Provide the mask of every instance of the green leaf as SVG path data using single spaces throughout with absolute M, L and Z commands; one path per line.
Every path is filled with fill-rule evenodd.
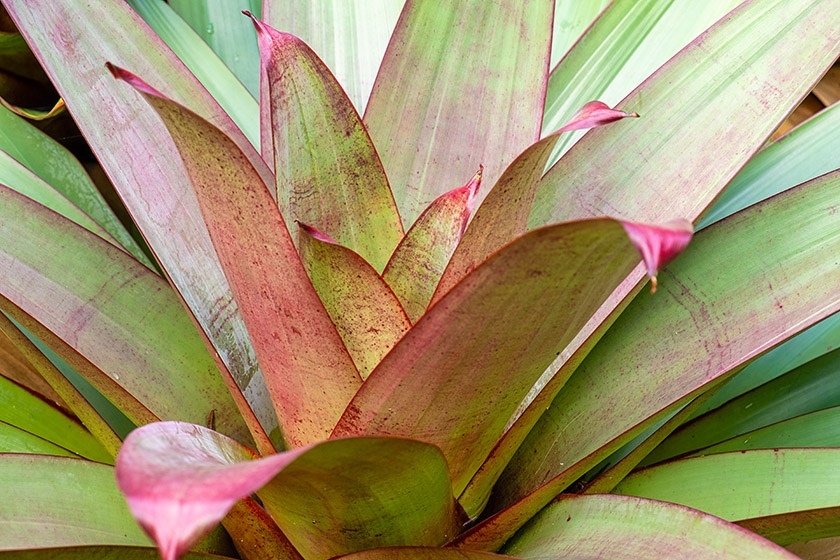
M 333 435 L 397 435 L 415 437 L 439 446 L 448 460 L 456 495 L 462 491 L 502 433 L 511 414 L 545 368 L 639 260 L 620 222 L 604 219 L 560 224 L 530 232 L 502 249 L 476 269 L 428 311 L 372 372 L 345 412 Z M 476 514 L 482 504 L 461 502 L 470 517 Z
M 0 377 L 0 421 L 22 430 L 83 457 L 104 463 L 113 464 L 113 457 L 75 420 L 70 418 L 59 410 L 6 378 Z M 16 449 L 15 452 L 27 452 L 23 449 Z
M 163 124 L 140 95 L 108 76 L 104 62 L 129 64 L 174 98 L 178 99 L 221 126 L 249 155 L 256 166 L 261 161 L 256 151 L 215 101 L 167 47 L 122 0 L 108 0 L 92 3 L 81 10 L 75 0 L 12 0 L 3 4 L 51 75 L 83 133 L 167 275 L 181 295 L 218 354 L 221 374 L 247 398 L 253 412 L 237 394 L 238 409 L 251 427 L 258 446 L 265 452 L 273 448 L 264 434 L 276 430 L 277 422 L 249 337 L 205 227 L 188 179 L 175 146 L 161 131 Z M 62 48 L 54 48 L 56 37 L 66 38 Z
M 235 501 L 256 492 L 285 535 L 303 557 L 323 559 L 378 546 L 422 545 L 429 546 L 442 545 L 458 528 L 449 475 L 442 455 L 436 447 L 419 441 L 390 438 L 354 438 L 329 441 L 253 460 L 249 451 L 234 441 L 203 427 L 175 422 L 152 424 L 131 432 L 117 458 L 116 479 L 138 521 L 157 542 L 164 560 L 173 560 L 225 515 Z
M 0 454 L 0 513 L 3 519 L 15 521 L 0 523 L 0 550 L 91 545 L 124 545 L 147 546 L 151 543 L 134 521 L 114 481 L 114 470 L 111 466 L 69 458 L 32 455 Z
M 578 2 L 563 0 L 555 0 L 550 66 L 553 69 L 557 63 L 583 34 L 605 7 L 610 4 L 611 0 L 590 0 Z
M 300 223 L 300 253 L 302 262 L 319 296 L 337 329 L 362 378 L 366 379 L 369 374 L 381 360 L 412 326 L 395 294 L 378 273 L 358 254 L 336 243 L 313 228 Z
M 560 128 L 583 103 L 593 99 L 599 99 L 612 106 L 622 99 L 698 35 L 739 4 L 741 0 L 709 0 L 702 2 L 691 0 L 614 0 L 583 34 L 574 37 L 576 44 L 549 75 L 542 132 L 547 134 Z M 555 12 L 555 29 L 569 10 L 593 9 L 592 2 L 559 2 Z M 583 136 L 582 132 L 561 139 L 549 160 L 552 164 Z M 556 35 L 552 44 L 552 60 L 555 56 Z
M 121 250 L 38 204 L 4 187 L 0 188 L 0 266 L 10 272 L 0 275 L 0 307 L 34 334 L 46 342 L 136 423 L 144 423 L 159 418 L 187 419 L 203 423 L 210 412 L 214 410 L 219 430 L 249 442 L 247 429 L 191 320 L 175 294 L 164 280 Z
M 759 518 L 826 508 L 840 508 L 840 448 L 812 448 L 808 449 L 762 449 L 712 455 L 680 460 L 642 470 L 630 475 L 615 488 L 614 493 L 637 496 L 676 503 L 704 511 L 730 521 L 748 520 L 756 527 Z M 807 536 L 801 540 L 838 535 L 836 533 Z M 834 521 L 835 531 L 840 531 L 840 521 Z M 787 521 L 794 522 L 797 516 L 790 516 Z M 839 518 L 836 511 L 832 517 Z
M 276 196 L 279 207 L 293 236 L 297 238 L 296 220 L 312 225 L 359 254 L 380 273 L 403 235 L 402 224 L 379 157 L 357 113 L 327 68 L 303 42 L 291 35 L 278 32 L 255 19 L 261 53 L 263 87 L 267 93 L 261 104 L 262 153 L 276 171 Z
M 175 9 L 182 10 L 184 2 L 168 4 L 159 0 L 125 0 L 135 10 L 203 85 L 255 147 L 259 147 L 259 110 L 257 99 L 258 89 L 249 91 L 237 77 L 236 68 L 225 63 L 213 50 L 192 28 L 175 13 Z M 218 26 L 218 33 L 211 33 L 210 37 L 229 36 L 242 33 L 251 36 L 239 43 L 240 47 L 251 53 L 242 55 L 244 59 L 253 58 L 250 62 L 254 67 L 249 70 L 258 85 L 258 51 L 252 27 L 232 4 L 231 0 L 223 0 L 228 5 L 226 23 Z M 207 1 L 189 1 L 197 13 L 207 7 Z M 131 62 L 139 62 L 134 56 Z M 209 23 L 204 26 L 205 34 Z M 248 47 L 248 38 L 252 44 Z M 195 17 L 202 18 L 200 13 Z
M 279 0 L 264 0 L 262 19 L 269 25 L 281 31 L 290 33 L 300 38 L 314 50 L 330 69 L 360 113 L 364 111 L 387 46 L 403 6 L 406 0 L 314 0 L 306 2 Z
M 220 130 L 191 111 L 167 98 L 135 76 L 121 69 L 110 67 L 115 75 L 137 89 L 162 118 L 173 139 L 192 182 L 206 224 L 251 338 L 273 402 L 283 436 L 288 445 L 298 447 L 326 438 L 361 383 L 355 366 L 303 268 L 282 216 L 259 174 L 236 144 Z M 312 379 L 319 379 L 317 390 L 312 390 Z
M 24 430 L 0 420 L 0 454 L 5 453 L 20 453 L 58 456 L 79 458 L 79 455 L 71 452 L 55 444 Z M 15 403 L 19 406 L 23 403 Z
M 840 23 L 840 17 L 831 0 L 752 0 L 744 3 L 675 56 L 619 104 L 615 109 L 638 112 L 642 119 L 627 120 L 593 130 L 547 173 L 540 184 L 530 220 L 531 228 L 553 222 L 609 214 L 655 223 L 679 216 L 693 221 L 699 216 L 832 63 L 840 50 L 840 39 L 834 31 Z
M 261 0 L 205 0 L 198 2 L 194 0 L 171 0 L 169 4 L 213 50 L 224 63 L 256 99 L 259 95 L 259 51 L 254 31 L 248 20 L 240 15 L 241 11 L 246 10 L 259 15 L 261 8 Z
M 623 496 L 592 495 L 588 496 L 564 496 L 542 511 L 506 544 L 501 552 L 524 559 L 553 558 L 608 558 L 612 560 L 647 560 L 654 558 L 665 560 L 680 560 L 688 558 L 712 558 L 724 560 L 791 559 L 797 558 L 778 546 L 734 525 L 702 512 L 671 504 Z
M 118 219 L 76 158 L 54 140 L 4 107 L 0 105 L 0 150 L 4 151 L 0 173 L 0 182 L 32 197 L 33 190 L 24 191 L 17 187 L 15 179 L 28 183 L 34 183 L 33 179 L 24 177 L 24 173 L 8 160 L 7 155 L 24 166 L 74 203 L 79 209 L 50 204 L 44 195 L 35 199 L 83 225 L 91 218 L 140 261 L 152 268 L 151 262 Z M 82 210 L 88 216 L 78 216 L 78 209 Z
M 619 447 L 708 388 L 709 383 L 840 307 L 840 270 L 833 264 L 840 249 L 840 229 L 837 225 L 838 214 L 832 210 L 838 203 L 840 172 L 835 172 L 786 192 L 699 232 L 685 254 L 665 271 L 661 290 L 655 295 L 641 294 L 635 298 L 564 386 L 521 447 L 497 485 L 495 509 L 532 493 L 529 497 L 466 533 L 458 542 L 459 546 L 484 549 L 499 544 L 552 498 Z
M 408 0 L 401 16 L 376 81 L 365 115 L 365 123 L 379 152 L 405 226 L 410 226 L 427 206 L 440 195 L 454 188 L 480 165 L 485 165 L 485 181 L 494 184 L 508 163 L 538 139 L 550 45 L 552 0 L 541 0 L 525 3 L 512 1 L 469 3 L 462 2 L 434 3 Z
M 430 303 L 432 296 L 451 257 L 463 235 L 470 217 L 481 182 L 482 170 L 480 170 L 463 186 L 440 196 L 421 214 L 394 251 L 383 273 L 383 278 L 394 291 L 411 321 L 416 322 L 425 312 Z
M 840 387 L 835 381 L 840 362 L 840 349 L 827 354 L 734 399 L 684 425 L 667 439 L 645 459 L 641 466 L 654 464 L 675 456 L 703 448 L 759 428 L 804 414 L 840 404 Z

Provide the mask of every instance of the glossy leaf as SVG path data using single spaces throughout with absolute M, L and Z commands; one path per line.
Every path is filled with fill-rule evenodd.
M 4 164 L 0 180 L 5 186 L 16 187 L 13 177 L 24 175 L 5 157 L 6 153 L 79 207 L 65 210 L 66 206 L 52 205 L 43 197 L 36 199 L 83 225 L 88 216 L 108 232 L 109 236 L 116 240 L 139 260 L 148 266 L 152 266 L 150 261 L 124 227 L 96 188 L 80 163 L 60 144 L 4 107 L 0 107 L 0 149 L 5 153 L 2 159 Z M 78 216 L 80 208 L 87 216 Z
M 568 496 L 559 499 L 535 517 L 500 552 L 522 558 L 609 558 L 615 560 L 631 560 L 704 558 L 753 560 L 757 558 L 768 559 L 792 559 L 797 558 L 780 547 L 741 528 L 705 513 L 677 505 L 623 496 L 593 495 L 589 496 Z
M 652 452 L 642 465 L 650 465 L 672 457 L 703 448 L 762 427 L 803 414 L 820 410 L 827 407 L 840 405 L 840 389 L 834 382 L 840 361 L 840 349 L 827 354 L 736 398 L 683 426 Z
M 202 29 L 194 30 L 175 11 L 183 11 L 183 2 L 169 3 L 156 0 L 125 0 L 166 44 L 220 105 L 224 111 L 254 146 L 259 147 L 259 111 L 256 89 L 252 94 L 236 76 L 237 69 L 226 64 L 202 38 L 210 24 L 206 22 Z M 253 31 L 245 18 L 240 17 L 238 11 L 246 7 L 236 9 L 229 0 L 225 0 L 228 5 L 227 11 L 228 21 L 218 29 L 220 34 L 231 33 L 234 27 L 251 36 L 253 55 L 251 72 L 256 80 L 258 76 L 258 51 Z M 198 12 L 207 7 L 207 2 L 190 2 Z M 217 35 L 214 30 L 209 34 L 211 38 Z
M 219 124 L 241 146 L 250 150 L 254 162 L 260 159 L 247 140 L 207 92 L 160 39 L 158 38 L 122 0 L 97 1 L 80 11 L 75 0 L 12 0 L 3 4 L 62 93 L 76 121 L 165 272 L 195 316 L 218 355 L 220 369 L 261 449 L 273 448 L 264 435 L 276 430 L 277 422 L 260 369 L 236 303 L 232 301 L 229 286 L 215 254 L 187 176 L 173 143 L 161 133 L 162 123 L 138 93 L 109 77 L 103 62 L 131 64 L 133 70 L 156 83 L 165 92 Z M 127 146 L 126 150 L 114 150 L 112 146 Z M 56 38 L 61 38 L 61 49 L 55 46 Z M 246 406 L 240 391 L 251 405 Z
M 249 452 L 234 441 L 200 426 L 170 422 L 155 424 L 136 430 L 127 439 L 117 459 L 117 481 L 138 521 L 157 542 L 165 560 L 174 560 L 227 513 L 236 501 L 256 491 L 292 544 L 307 558 L 326 558 L 371 547 L 414 544 L 429 545 L 441 544 L 456 530 L 454 503 L 445 462 L 439 451 L 430 445 L 413 440 L 361 438 L 329 441 L 251 461 Z
M 540 185 L 530 219 L 531 226 L 610 213 L 650 223 L 662 222 L 674 216 L 696 219 L 832 63 L 840 49 L 840 39 L 835 32 L 840 16 L 829 1 L 752 0 L 744 3 L 688 46 L 615 107 L 619 110 L 638 111 L 644 118 L 632 122 L 626 121 L 593 130 L 547 173 Z
M 411 321 L 416 322 L 429 306 L 432 296 L 451 257 L 463 235 L 472 212 L 482 179 L 481 168 L 467 184 L 440 196 L 422 213 L 394 251 L 383 273 L 383 278 L 394 291 Z
M 138 90 L 162 118 L 174 140 L 190 176 L 210 234 L 250 334 L 275 407 L 283 436 L 290 446 L 301 446 L 327 437 L 342 411 L 361 383 L 361 379 L 336 330 L 304 271 L 282 217 L 258 173 L 234 143 L 218 129 L 188 109 L 168 99 L 135 76 L 115 67 L 114 74 Z M 312 378 L 320 380 L 318 386 L 313 388 Z
M 509 417 L 547 365 L 551 362 L 639 259 L 619 222 L 607 218 L 561 224 L 533 231 L 511 243 L 482 264 L 428 311 L 372 372 L 343 415 L 332 436 L 360 435 L 397 435 L 413 437 L 439 445 L 448 460 L 456 494 L 461 492 L 502 432 Z M 480 504 L 460 502 L 472 517 Z
M 301 224 L 299 239 L 301 260 L 316 290 L 347 348 L 362 378 L 366 379 L 368 375 L 394 345 L 411 327 L 409 320 L 394 292 L 376 271 L 358 254 L 336 243 L 312 227 Z
M 405 0 L 315 0 L 307 2 L 290 2 L 283 0 L 264 0 L 263 20 L 272 27 L 299 37 L 310 46 L 329 68 L 360 113 L 364 111 L 384 54 Z
M 496 545 L 571 483 L 641 431 L 675 411 L 707 388 L 710 382 L 840 307 L 836 286 L 840 281 L 833 259 L 840 250 L 836 213 L 831 209 L 836 205 L 840 173 L 831 174 L 775 197 L 698 233 L 684 255 L 670 266 L 659 294 L 639 294 L 565 385 L 522 446 L 497 486 L 495 509 L 534 492 L 527 498 L 468 532 L 458 542 L 459 546 L 484 549 Z
M 382 165 L 358 114 L 327 68 L 305 44 L 294 36 L 278 32 L 255 19 L 261 54 L 263 88 L 267 95 L 261 102 L 262 154 L 276 170 L 276 199 L 289 229 L 297 239 L 294 219 L 316 226 L 338 242 L 358 253 L 380 273 L 403 235 L 402 225 Z
M 552 0 L 538 0 L 531 2 L 481 2 L 467 5 L 455 2 L 443 4 L 408 0 L 399 20 L 373 89 L 365 115 L 365 122 L 381 157 L 405 226 L 410 226 L 427 206 L 440 195 L 454 188 L 480 165 L 485 165 L 485 180 L 492 185 L 500 177 L 506 165 L 527 147 L 539 139 L 539 122 L 542 112 L 550 47 Z
M 825 508 L 840 509 L 840 487 L 837 483 L 840 459 L 840 448 L 815 449 L 763 449 L 719 454 L 680 460 L 639 471 L 629 476 L 615 488 L 614 493 L 638 496 L 677 503 L 702 510 L 730 521 L 750 520 L 751 526 L 758 528 L 760 518 L 792 513 Z M 797 523 L 797 516 L 788 516 L 787 523 Z M 803 540 L 838 534 L 807 536 Z M 840 530 L 840 523 L 834 522 L 835 530 Z M 778 524 L 773 530 L 780 531 Z
M 218 429 L 249 442 L 247 430 L 203 343 L 177 298 L 164 280 L 121 250 L 38 204 L 4 187 L 0 187 L 0 271 L 0 308 L 46 342 L 135 422 L 144 423 L 160 418 L 179 418 L 203 422 L 214 409 Z

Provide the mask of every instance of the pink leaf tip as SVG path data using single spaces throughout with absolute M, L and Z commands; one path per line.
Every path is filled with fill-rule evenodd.
M 651 225 L 629 222 L 621 222 L 630 240 L 640 253 L 645 263 L 648 275 L 651 279 L 651 293 L 655 293 L 657 288 L 657 275 L 658 271 L 676 258 L 687 246 L 693 235 L 693 226 L 689 221 L 682 219 L 676 219 L 661 225 Z
M 110 62 L 106 62 L 105 66 L 111 73 L 115 79 L 123 80 L 136 89 L 142 92 L 161 98 L 167 98 L 163 94 L 151 86 L 134 74 L 122 68 L 115 65 Z
M 631 113 L 612 109 L 607 105 L 600 101 L 590 101 L 579 110 L 575 114 L 568 123 L 558 130 L 557 133 L 586 129 L 608 124 L 629 117 L 634 118 L 638 118 L 640 114 L 633 112 Z
M 319 230 L 302 222 L 299 220 L 295 220 L 301 230 L 311 237 L 317 240 L 333 244 L 337 244 L 333 239 Z

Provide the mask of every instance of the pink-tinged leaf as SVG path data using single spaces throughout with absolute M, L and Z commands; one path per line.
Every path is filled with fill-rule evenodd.
M 144 76 L 170 97 L 186 105 L 220 127 L 244 149 L 267 181 L 274 178 L 243 134 L 184 65 L 125 2 L 115 0 L 87 3 L 82 10 L 76 0 L 11 0 L 3 4 L 65 100 L 75 120 L 168 277 L 199 324 L 229 388 L 261 451 L 273 449 L 265 434 L 277 430 L 277 421 L 245 325 L 214 250 L 180 157 L 171 140 L 161 133 L 163 126 L 158 116 L 136 92 L 109 78 L 103 64 L 107 59 Z
M 512 558 L 512 557 L 485 552 L 466 550 L 459 550 L 440 548 L 406 547 L 382 548 L 368 550 L 340 557 L 335 560 L 486 560 Z
M 84 546 L 3 551 L 2 556 L 5 560 L 154 560 L 160 557 L 155 547 L 146 546 L 88 545 Z M 190 552 L 184 556 L 182 560 L 225 560 L 227 556 L 197 552 Z
M 548 72 L 553 1 L 445 3 L 409 0 L 403 9 L 373 88 L 364 119 L 381 157 L 405 226 L 410 226 L 427 206 L 439 196 L 457 186 L 459 178 L 470 176 L 478 162 L 485 164 L 485 181 L 494 184 L 508 163 L 539 138 Z
M 402 240 L 391 257 L 382 276 L 397 296 L 412 324 L 426 311 L 436 287 L 455 249 L 462 238 L 471 214 L 482 179 L 483 166 L 467 184 L 440 196 L 423 212 Z
M 621 222 L 631 241 L 637 249 L 645 262 L 647 273 L 651 280 L 651 293 L 655 293 L 657 288 L 657 275 L 659 270 L 668 264 L 686 248 L 693 235 L 693 226 L 688 220 L 674 220 L 660 226 L 653 226 L 629 222 Z
M 261 142 L 263 156 L 276 171 L 276 199 L 293 237 L 298 238 L 294 220 L 317 225 L 327 231 L 341 244 L 357 252 L 380 273 L 403 235 L 402 224 L 383 168 L 373 144 L 354 107 L 323 62 L 298 38 L 275 30 L 253 17 L 261 52 Z
M 113 73 L 137 89 L 162 118 L 174 140 L 191 180 L 215 248 L 229 281 L 252 341 L 277 413 L 282 433 L 289 446 L 301 446 L 327 437 L 361 382 L 354 364 L 306 274 L 278 209 L 259 174 L 232 140 L 211 124 L 183 106 L 163 97 L 137 77 L 112 66 Z
M 639 294 L 623 312 L 558 393 L 519 448 L 496 485 L 497 491 L 489 511 L 502 510 L 458 539 L 458 546 L 494 550 L 564 489 L 622 445 L 701 394 L 738 367 L 804 329 L 840 309 L 840 270 L 835 263 L 840 252 L 840 229 L 836 209 L 840 201 L 840 172 L 834 172 L 769 199 L 698 232 L 683 256 L 670 266 L 658 294 Z
M 448 460 L 456 493 L 462 491 L 501 435 L 510 416 L 545 369 L 638 261 L 638 255 L 619 221 L 606 218 L 561 224 L 532 231 L 504 247 L 462 280 L 415 324 L 369 376 L 340 420 L 332 436 L 363 435 L 396 435 L 421 439 L 439 446 Z M 470 517 L 478 511 L 467 509 Z
M 605 125 L 629 117 L 638 118 L 640 114 L 633 112 L 628 112 L 612 109 L 607 105 L 600 101 L 590 101 L 574 114 L 570 120 L 561 128 L 557 132 L 559 133 L 586 129 Z
M 204 427 L 174 422 L 146 425 L 128 436 L 116 462 L 117 484 L 124 493 L 133 514 L 158 545 L 165 560 L 174 560 L 185 552 L 239 500 L 256 492 L 292 545 L 307 559 L 324 559 L 377 546 L 440 545 L 454 534 L 458 527 L 448 471 L 442 455 L 434 446 L 418 441 L 394 438 L 355 438 L 325 442 L 253 460 L 252 452 L 233 441 Z
M 511 163 L 479 207 L 452 255 L 435 289 L 431 304 L 435 303 L 459 281 L 493 253 L 525 232 L 532 202 L 547 160 L 557 140 L 557 134 L 553 134 L 532 145 Z
M 360 255 L 338 244 L 314 228 L 300 223 L 299 248 L 302 262 L 316 290 L 347 348 L 362 378 L 366 378 L 383 357 L 410 328 L 411 324 L 396 295 L 379 274 Z
M 235 503 L 222 521 L 224 527 L 236 544 L 236 548 L 243 560 L 305 560 L 289 541 L 266 510 L 253 498 L 247 497 Z
M 0 186 L 0 308 L 50 347 L 110 400 L 134 422 L 140 424 L 162 419 L 179 419 L 203 423 L 210 412 L 215 411 L 218 429 L 244 442 L 250 442 L 247 428 L 190 318 L 167 282 L 121 250 L 74 223 L 10 189 Z

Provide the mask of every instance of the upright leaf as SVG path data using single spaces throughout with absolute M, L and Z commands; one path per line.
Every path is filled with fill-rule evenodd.
M 260 175 L 233 141 L 218 129 L 191 111 L 167 98 L 131 73 L 111 66 L 114 76 L 127 82 L 141 93 L 162 118 L 175 142 L 191 180 L 213 242 L 252 340 L 273 401 L 283 435 L 289 445 L 296 447 L 326 438 L 362 381 L 343 343 L 306 274 L 278 209 Z
M 411 321 L 416 322 L 429 306 L 432 296 L 451 257 L 462 237 L 467 226 L 481 182 L 482 174 L 481 168 L 467 184 L 440 196 L 426 209 L 412 226 L 393 253 L 383 273 L 383 278 L 394 291 Z
M 379 151 L 405 226 L 410 226 L 427 206 L 440 195 L 458 186 L 458 178 L 469 176 L 478 165 L 485 165 L 485 180 L 493 185 L 509 162 L 539 137 L 550 47 L 552 0 L 537 0 L 530 2 L 458 2 L 436 3 L 410 0 L 406 3 L 377 78 L 365 115 L 365 122 Z
M 293 237 L 297 237 L 294 219 L 314 225 L 340 243 L 358 253 L 381 272 L 403 234 L 401 222 L 379 157 L 355 109 L 327 68 L 305 44 L 294 36 L 278 32 L 255 19 L 261 53 L 263 89 L 266 95 L 261 101 L 262 154 L 276 171 L 276 198 Z
M 132 90 L 109 78 L 104 61 L 132 65 L 132 69 L 155 81 L 166 92 L 217 123 L 258 161 L 260 157 L 214 100 L 168 48 L 122 0 L 105 0 L 88 4 L 83 11 L 75 0 L 12 0 L 3 4 L 62 94 L 73 116 L 167 275 L 194 314 L 217 354 L 223 375 L 229 374 L 233 391 L 244 394 L 254 411 L 243 405 L 240 413 L 250 420 L 255 414 L 264 430 L 254 425 L 256 442 L 264 451 L 272 448 L 264 434 L 276 431 L 277 421 L 242 318 L 214 252 L 191 187 L 174 144 L 160 133 L 162 124 L 149 105 Z

